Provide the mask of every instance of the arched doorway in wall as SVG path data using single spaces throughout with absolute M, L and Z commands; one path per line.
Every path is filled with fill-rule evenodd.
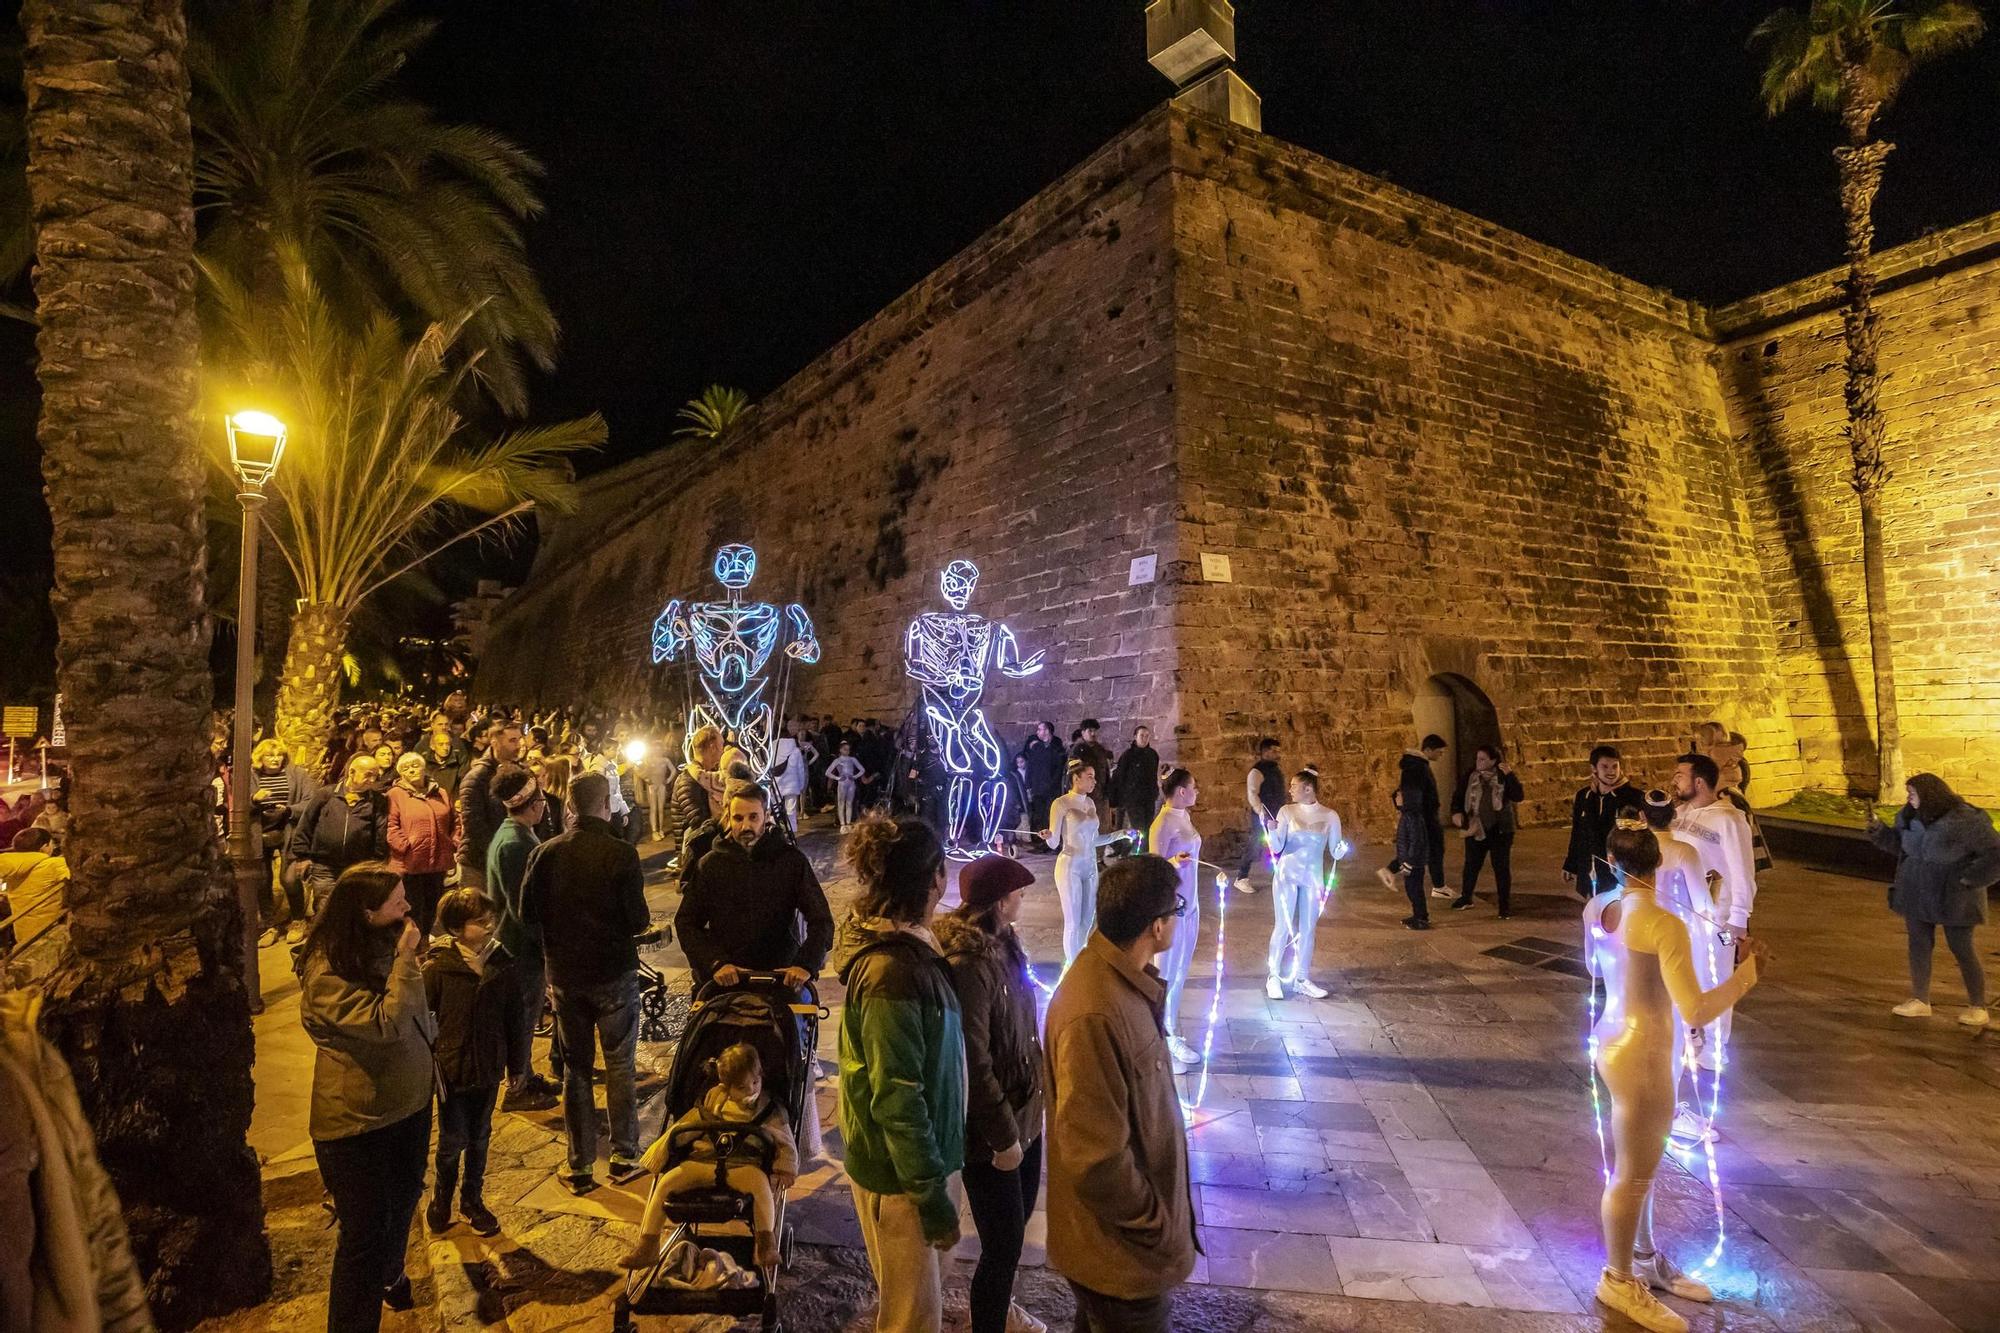
M 1432 765 L 1440 791 L 1447 803 L 1460 774 L 1471 765 L 1473 753 L 1479 746 L 1502 742 L 1496 711 L 1487 696 L 1468 679 L 1455 673 L 1440 673 L 1432 676 L 1418 688 L 1411 704 L 1416 740 L 1433 733 L 1446 740 L 1446 754 Z

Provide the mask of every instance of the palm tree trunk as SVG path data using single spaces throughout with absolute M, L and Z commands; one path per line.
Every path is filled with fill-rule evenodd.
M 1846 348 L 1845 397 L 1852 468 L 1850 482 L 1858 499 L 1877 734 L 1877 796 L 1882 799 L 1901 793 L 1903 771 L 1893 655 L 1893 641 L 1879 503 L 1888 474 L 1882 455 L 1886 428 L 1880 412 L 1879 318 L 1872 301 L 1876 280 L 1872 262 L 1872 207 L 1892 143 L 1871 139 L 1871 127 L 1879 106 L 1862 88 L 1858 64 L 1844 68 L 1841 113 L 1849 142 L 1834 151 L 1839 168 L 1848 268 L 1844 284 L 1843 326 Z
M 339 701 L 340 665 L 347 637 L 349 613 L 346 608 L 323 602 L 300 603 L 293 616 L 280 683 L 276 733 L 295 761 L 310 768 L 319 762 L 332 732 L 334 709 Z
M 241 969 L 241 920 L 208 816 L 206 730 L 210 697 L 203 604 L 202 470 L 193 428 L 197 341 L 184 15 L 179 0 L 29 0 L 23 8 L 29 187 L 36 235 L 43 468 L 53 525 L 58 663 L 72 765 L 68 950 L 49 984 L 46 1029 L 67 1057 L 123 1208 L 156 1317 L 169 1328 L 262 1300 L 272 1280 L 256 1159 L 245 1143 L 253 1104 L 251 1028 Z

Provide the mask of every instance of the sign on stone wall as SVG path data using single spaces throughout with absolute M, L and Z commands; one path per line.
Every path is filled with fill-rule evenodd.
M 1203 552 L 1200 557 L 1203 580 L 1206 582 L 1227 583 L 1233 582 L 1233 578 L 1230 557 L 1223 554 Z
M 1156 578 L 1157 556 L 1152 554 L 1134 557 L 1130 561 L 1128 576 L 1128 586 L 1136 586 L 1153 583 Z

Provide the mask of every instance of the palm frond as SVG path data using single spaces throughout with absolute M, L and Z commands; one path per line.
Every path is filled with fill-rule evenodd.
M 1969 0 L 1811 0 L 1807 10 L 1786 8 L 1769 15 L 1752 33 L 1749 44 L 1769 51 L 1759 88 L 1767 111 L 1774 116 L 1807 95 L 1820 110 L 1840 110 L 1844 95 L 1843 76 L 1851 78 L 1858 93 L 1877 109 L 1893 101 L 1916 66 L 1970 45 L 1985 32 L 1982 12 Z
M 216 377 L 205 398 L 220 412 L 232 397 L 269 405 L 291 428 L 283 466 L 274 483 L 271 528 L 306 598 L 351 609 L 388 580 L 432 558 L 437 552 L 486 528 L 494 516 L 569 507 L 573 458 L 603 442 L 607 432 L 602 417 L 524 428 L 492 440 L 477 439 L 456 407 L 480 357 L 462 352 L 461 343 L 483 305 L 469 308 L 410 339 L 396 319 L 380 311 L 359 328 L 341 318 L 304 259 L 288 251 L 282 267 L 286 299 L 274 310 L 240 281 L 210 266 L 206 274 L 226 353 L 210 363 L 234 367 L 233 377 Z M 221 445 L 214 445 L 218 468 L 227 468 Z
M 740 390 L 718 384 L 712 384 L 678 410 L 677 416 L 686 424 L 675 431 L 676 437 L 691 437 L 713 441 L 721 438 L 748 410 L 749 398 Z
M 434 21 L 404 17 L 402 0 L 210 0 L 196 8 L 189 49 L 197 149 L 197 207 L 207 220 L 203 250 L 213 263 L 250 282 L 282 247 L 305 256 L 322 282 L 338 289 L 340 303 L 391 310 L 411 334 L 477 306 L 455 340 L 456 355 L 479 358 L 475 380 L 503 410 L 516 414 L 526 406 L 526 365 L 552 366 L 558 327 L 525 254 L 520 224 L 540 214 L 539 165 L 528 152 L 488 129 L 445 122 L 395 90 L 402 69 L 437 29 Z

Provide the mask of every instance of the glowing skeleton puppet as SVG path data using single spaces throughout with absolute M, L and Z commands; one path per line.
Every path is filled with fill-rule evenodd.
M 685 732 L 691 738 L 702 725 L 716 725 L 740 747 L 759 781 L 769 774 L 776 728 L 776 710 L 764 693 L 770 682 L 765 670 L 782 642 L 785 657 L 810 665 L 819 661 L 820 649 L 813 626 L 803 606 L 744 602 L 742 593 L 756 574 L 756 553 L 748 545 L 730 544 L 717 549 L 712 572 L 728 594 L 727 602 L 670 602 L 653 624 L 652 662 L 675 661 L 691 645 L 705 699 L 697 699 L 690 708 Z
M 958 860 L 977 855 L 962 846 L 976 786 L 979 816 L 979 848 L 990 848 L 996 839 L 1006 785 L 1001 775 L 1004 753 L 979 706 L 989 662 L 1007 677 L 1024 678 L 1042 670 L 1043 651 L 1023 658 L 1010 628 L 965 611 L 980 573 L 972 562 L 958 559 L 945 567 L 940 576 L 941 592 L 951 612 L 923 612 L 907 626 L 904 645 L 907 675 L 920 683 L 924 710 L 950 776 L 948 791 L 948 852 Z

